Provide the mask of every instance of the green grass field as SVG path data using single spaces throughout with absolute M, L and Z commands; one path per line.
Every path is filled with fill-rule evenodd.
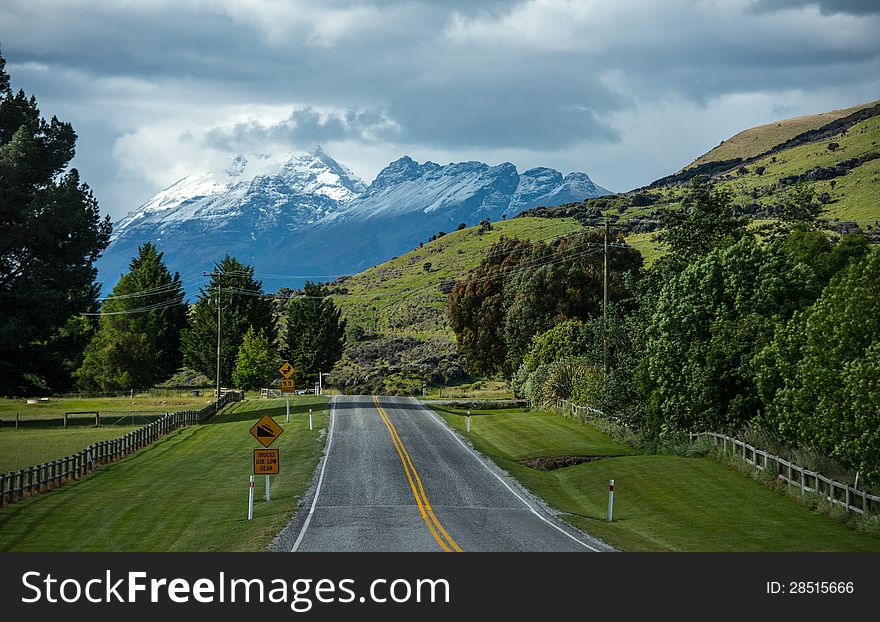
M 28 422 L 49 419 L 61 419 L 64 412 L 81 411 L 98 411 L 112 419 L 131 413 L 140 414 L 171 412 L 190 409 L 195 410 L 201 409 L 212 401 L 212 396 L 204 394 L 200 397 L 155 397 L 147 396 L 100 398 L 50 398 L 48 402 L 35 404 L 27 404 L 25 399 L 11 398 L 0 398 L 0 426 L 14 424 L 16 412 L 20 414 L 21 420 L 26 428 Z
M 688 458 L 665 455 L 633 455 L 631 450 L 589 427 L 554 414 L 519 411 L 488 411 L 472 418 L 471 434 L 466 434 L 463 411 L 437 407 L 438 414 L 472 441 L 474 446 L 519 480 L 523 485 L 561 511 L 569 522 L 621 549 L 631 551 L 880 551 L 880 540 L 810 511 L 807 507 L 769 489 L 710 458 Z M 525 458 L 565 455 L 611 457 L 550 471 L 531 469 L 516 462 Z M 607 523 L 608 480 L 615 479 L 615 522 Z
M 0 428 L 0 473 L 40 464 L 73 454 L 96 442 L 118 438 L 141 426 L 114 425 L 99 428 L 87 427 L 56 428 L 24 429 L 16 430 L 10 427 Z
M 0 509 L 0 551 L 262 551 L 287 522 L 309 485 L 324 445 L 328 418 L 326 397 L 298 396 L 291 400 L 292 423 L 286 424 L 284 400 L 252 400 L 233 404 L 208 424 L 179 430 L 120 462 L 105 466 L 82 480 Z M 264 413 L 272 414 L 285 431 L 273 446 L 281 449 L 281 474 L 272 477 L 272 501 L 263 502 L 264 486 L 262 477 L 257 477 L 254 520 L 246 521 L 248 477 L 252 472 L 252 450 L 260 447 L 248 431 Z M 308 408 L 314 408 L 314 431 L 308 429 Z

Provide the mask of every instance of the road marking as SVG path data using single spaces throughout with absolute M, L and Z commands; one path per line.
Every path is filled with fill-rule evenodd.
M 510 487 L 506 481 L 493 470 L 475 453 L 473 449 L 467 446 L 459 437 L 435 412 L 429 408 L 425 408 L 421 403 L 414 399 L 414 403 L 419 404 L 423 409 L 428 411 L 440 425 L 445 430 L 472 456 L 479 462 L 481 466 L 494 476 L 500 482 L 536 516 L 544 522 L 569 538 L 586 548 L 594 552 L 602 552 L 598 549 L 594 548 L 547 519 L 542 515 L 527 501 Z
M 327 447 L 313 500 L 308 514 L 301 530 L 290 552 L 296 552 L 303 539 L 312 519 L 321 489 L 327 464 L 329 460 L 333 437 L 333 432 L 335 424 L 335 413 L 336 397 L 331 398 L 330 429 L 328 436 Z
M 420 477 L 396 429 L 387 413 L 381 405 L 377 396 L 374 396 L 373 400 L 381 419 L 385 423 L 402 464 L 422 517 L 432 535 L 444 551 L 449 552 L 454 551 L 461 552 L 460 548 L 455 541 L 448 533 L 437 518 L 428 500 Z M 418 491 L 413 481 L 413 477 L 418 486 Z

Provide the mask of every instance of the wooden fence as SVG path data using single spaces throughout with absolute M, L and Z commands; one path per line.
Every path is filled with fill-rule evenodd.
M 220 400 L 210 404 L 198 411 L 191 410 L 167 413 L 159 419 L 119 438 L 95 443 L 76 453 L 50 462 L 0 474 L 0 508 L 23 498 L 57 488 L 70 481 L 79 479 L 94 471 L 100 466 L 123 458 L 150 444 L 165 435 L 180 428 L 205 422 L 230 403 L 240 401 L 243 394 L 236 392 L 228 392 Z
M 587 405 L 578 405 L 567 399 L 558 399 L 556 404 L 558 408 L 572 415 L 595 416 L 606 417 L 605 413 L 602 411 Z
M 772 454 L 754 447 L 743 441 L 721 434 L 709 432 L 689 433 L 691 442 L 702 437 L 711 438 L 715 446 L 720 446 L 725 453 L 730 449 L 731 453 L 740 457 L 746 462 L 761 470 L 774 469 L 778 478 L 788 484 L 789 488 L 798 487 L 802 493 L 813 492 L 824 495 L 833 504 L 843 506 L 846 510 L 861 514 L 876 513 L 880 510 L 880 497 L 869 494 L 850 485 L 833 480 L 818 473 L 801 467 Z

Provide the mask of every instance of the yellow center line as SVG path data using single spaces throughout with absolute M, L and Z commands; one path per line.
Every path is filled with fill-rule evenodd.
M 386 411 L 382 407 L 382 412 L 390 425 L 394 435 L 397 439 L 409 465 L 414 475 L 428 513 L 435 524 L 445 537 L 447 541 L 453 548 L 459 552 L 461 551 L 457 544 L 443 527 L 435 515 L 426 495 L 419 475 L 413 464 L 407 451 L 398 433 Z
M 379 402 L 378 397 L 374 397 L 374 402 L 380 417 L 388 430 L 403 467 L 423 519 L 435 539 L 444 551 L 450 552 L 450 547 L 456 551 L 461 552 L 460 548 L 454 540 L 443 527 L 437 518 L 429 502 L 424 490 L 421 479 L 396 429 L 387 413 Z M 438 534 L 438 529 L 446 541 Z

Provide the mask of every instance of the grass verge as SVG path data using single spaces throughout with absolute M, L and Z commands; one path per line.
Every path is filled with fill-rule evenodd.
M 326 397 L 298 396 L 291 399 L 291 422 L 286 424 L 284 400 L 252 400 L 233 404 L 208 424 L 179 430 L 124 460 L 106 466 L 82 480 L 0 509 L 0 551 L 262 551 L 288 521 L 312 478 L 325 442 L 328 414 Z M 254 520 L 247 521 L 247 482 L 252 470 L 252 451 L 260 446 L 247 431 L 266 412 L 272 415 L 285 431 L 273 446 L 281 449 L 281 474 L 272 477 L 271 502 L 263 501 L 264 486 L 262 477 L 257 477 Z M 314 429 L 309 431 L 308 408 L 314 409 Z
M 34 429 L 0 428 L 0 473 L 40 464 L 73 454 L 96 442 L 118 438 L 141 426 L 126 426 L 120 425 L 100 428 L 89 427 Z
M 475 448 L 487 455 L 530 490 L 564 513 L 565 520 L 623 550 L 636 551 L 880 551 L 880 538 L 857 532 L 833 519 L 813 513 L 806 507 L 709 458 L 693 458 L 665 455 L 638 455 L 587 425 L 583 425 L 551 413 L 518 410 L 488 411 L 472 418 L 470 435 L 466 431 L 464 411 L 448 408 L 436 408 L 439 415 L 473 442 Z M 543 471 L 523 466 L 517 461 L 535 456 L 589 455 L 610 457 L 550 471 Z M 608 480 L 615 479 L 614 523 L 607 523 Z

